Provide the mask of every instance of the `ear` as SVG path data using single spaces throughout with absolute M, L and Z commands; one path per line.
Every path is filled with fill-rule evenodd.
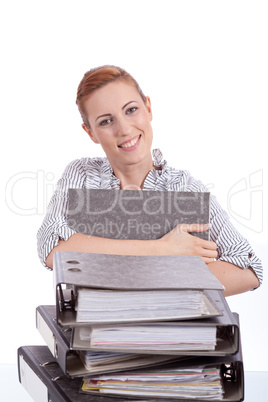
M 94 143 L 98 144 L 99 142 L 97 138 L 95 136 L 90 128 L 89 128 L 84 124 L 82 124 L 82 127 L 86 132 Z
M 146 96 L 146 101 L 145 105 L 149 114 L 150 119 L 152 122 L 152 116 L 153 118 L 152 113 L 151 101 L 149 97 L 150 96 Z

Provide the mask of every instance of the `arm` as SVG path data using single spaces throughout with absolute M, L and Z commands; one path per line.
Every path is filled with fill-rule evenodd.
M 179 225 L 160 240 L 166 241 L 166 254 L 172 254 L 177 250 L 177 255 L 199 255 L 208 266 L 211 271 L 219 280 L 224 286 L 226 290 L 223 292 L 224 296 L 230 296 L 252 290 L 260 285 L 257 275 L 251 267 L 244 269 L 232 263 L 218 259 L 216 262 L 215 259 L 218 258 L 217 245 L 214 241 L 206 241 L 188 234 L 188 232 L 198 232 L 207 229 L 201 225 Z M 171 248 L 173 242 L 174 248 Z
M 161 241 L 166 240 L 167 244 L 166 243 L 167 249 L 174 241 L 174 249 L 181 250 L 181 255 L 199 255 L 208 266 L 211 271 L 219 280 L 224 286 L 226 290 L 222 293 L 226 296 L 234 295 L 248 291 L 258 287 L 259 285 L 259 281 L 253 269 L 249 267 L 244 269 L 232 263 L 219 260 L 215 261 L 215 258 L 218 258 L 217 245 L 214 241 L 206 241 L 188 234 L 187 232 L 196 232 L 206 230 L 200 225 L 178 225 L 175 229 L 163 237 Z M 230 240 L 235 242 L 236 237 Z M 227 229 L 230 230 L 230 225 Z M 171 248 L 167 253 L 171 251 Z
M 217 261 L 207 265 L 218 278 L 226 288 L 225 295 L 237 294 L 248 290 L 257 288 L 262 283 L 263 273 L 262 265 L 260 260 L 257 256 L 249 243 L 236 229 L 230 221 L 228 215 L 219 204 L 214 196 L 211 196 L 210 221 L 210 239 L 217 244 Z M 203 184 L 187 174 L 185 179 L 186 185 L 183 190 L 192 191 L 209 191 Z
M 179 225 L 160 239 L 154 240 L 119 240 L 96 237 L 78 233 L 73 234 L 67 241 L 60 240 L 57 246 L 52 249 L 46 260 L 46 265 L 53 269 L 53 255 L 55 251 L 67 251 L 84 252 L 108 254 L 129 255 L 200 255 L 204 262 L 208 263 L 213 261 L 217 254 L 216 249 L 216 244 L 191 235 L 187 232 L 200 232 L 208 229 L 208 225 Z
M 67 205 L 67 188 L 82 188 L 85 178 L 85 174 L 80 161 L 74 161 L 66 170 L 61 180 L 50 204 L 47 215 L 38 235 L 39 245 L 39 253 L 41 261 L 49 267 L 53 267 L 53 255 L 56 250 L 112 254 L 147 255 L 199 255 L 226 288 L 225 295 L 237 294 L 258 287 L 262 277 L 262 270 L 261 263 L 246 240 L 234 229 L 230 223 L 227 215 L 221 208 L 216 200 L 212 197 L 211 218 L 211 243 L 190 235 L 188 232 L 207 230 L 196 227 L 189 228 L 180 225 L 161 239 L 148 241 L 103 239 L 75 233 L 68 227 L 65 217 Z M 194 180 L 188 188 L 189 191 L 208 191 Z M 214 261 L 215 257 L 219 261 Z
M 217 244 L 217 249 L 218 255 L 217 260 L 208 265 L 211 270 L 226 288 L 225 295 L 226 296 L 242 293 L 259 287 L 262 279 L 262 268 L 261 263 L 248 242 L 236 229 L 231 223 L 227 214 L 219 205 L 213 196 L 211 204 L 212 209 L 211 218 L 211 237 Z
M 209 241 L 203 240 L 188 233 L 190 231 L 202 231 L 208 228 L 201 225 L 179 225 L 160 239 L 156 240 L 120 240 L 101 238 L 78 233 L 73 234 L 67 241 L 59 240 L 58 245 L 53 248 L 46 260 L 46 265 L 53 269 L 53 256 L 55 251 L 68 251 L 110 254 L 127 255 L 200 255 L 203 261 L 207 263 L 209 268 L 212 272 L 226 288 L 224 295 L 228 296 L 248 291 L 253 289 L 259 286 L 259 281 L 252 268 L 244 269 L 226 261 L 214 260 L 217 256 L 216 243 Z
M 260 286 L 262 278 L 262 268 L 261 263 L 248 242 L 236 229 L 231 223 L 227 214 L 220 206 L 214 197 L 212 197 L 211 204 L 211 237 L 217 244 L 217 261 L 208 264 L 209 268 L 226 288 L 224 295 L 227 296 L 234 295 L 258 288 Z
M 252 268 L 243 269 L 233 264 L 223 261 L 218 260 L 210 263 L 209 262 L 208 266 L 212 273 L 216 276 L 226 289 L 223 293 L 225 297 L 245 292 L 253 289 L 259 287 L 259 281 Z
M 86 178 L 85 169 L 83 165 L 83 160 L 75 160 L 68 165 L 59 181 L 58 181 L 56 189 L 49 203 L 46 215 L 40 228 L 37 234 L 37 247 L 40 260 L 43 265 L 50 268 L 52 264 L 46 265 L 46 261 L 47 257 L 54 248 L 58 246 L 59 242 L 64 240 L 67 241 L 76 232 L 69 227 L 66 220 L 66 214 L 68 203 L 68 188 L 83 188 Z
M 128 255 L 203 255 L 202 259 L 206 262 L 209 268 L 225 287 L 224 295 L 228 296 L 248 291 L 259 286 L 258 278 L 252 269 L 244 269 L 230 263 L 223 261 L 213 261 L 217 254 L 216 249 L 217 245 L 213 242 L 209 242 L 190 235 L 186 231 L 193 231 L 193 227 L 180 225 L 159 240 L 118 240 L 101 238 L 77 233 L 73 235 L 66 241 L 60 240 L 57 246 L 51 251 L 46 260 L 47 267 L 53 268 L 53 254 L 57 251 L 64 251 L 85 252 L 109 254 Z M 195 230 L 206 230 L 197 225 L 195 225 Z

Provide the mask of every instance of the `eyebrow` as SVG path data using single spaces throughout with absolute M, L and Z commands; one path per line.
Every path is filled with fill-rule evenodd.
M 130 101 L 125 104 L 122 108 L 122 110 L 131 103 L 135 102 L 137 101 L 132 100 L 134 101 Z
M 108 113 L 101 115 L 97 117 L 95 121 L 96 121 L 100 118 L 107 117 L 111 117 L 112 115 L 111 113 Z M 122 110 L 131 103 L 135 102 L 134 100 L 132 101 L 130 101 L 125 104 L 122 108 Z
M 95 122 L 100 118 L 106 117 L 110 117 L 111 115 L 112 114 L 109 113 L 101 115 L 96 118 Z

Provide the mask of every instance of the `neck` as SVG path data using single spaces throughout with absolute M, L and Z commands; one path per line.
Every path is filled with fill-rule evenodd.
M 124 165 L 123 169 L 119 169 L 118 167 L 113 167 L 114 173 L 120 181 L 120 188 L 128 190 L 142 190 L 144 182 L 148 174 L 153 168 L 153 162 L 151 156 L 147 161 L 143 161 L 139 163 L 132 165 Z

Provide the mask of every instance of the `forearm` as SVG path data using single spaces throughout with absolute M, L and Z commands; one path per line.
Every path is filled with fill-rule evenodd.
M 65 241 L 59 240 L 58 245 L 54 247 L 46 259 L 46 265 L 53 269 L 53 254 L 57 251 L 62 251 L 83 252 L 105 254 L 130 255 L 199 255 L 205 263 L 211 262 L 217 255 L 215 243 L 206 241 L 191 235 L 187 232 L 194 227 L 191 225 L 179 225 L 166 235 L 159 239 L 153 240 L 125 240 L 101 238 L 78 233 L 73 234 Z M 207 229 L 206 225 L 195 225 L 195 229 L 199 231 L 203 231 Z
M 209 268 L 212 272 L 219 280 L 224 286 L 226 290 L 223 292 L 224 296 L 229 296 L 245 292 L 253 289 L 259 287 L 259 281 L 254 271 L 250 268 L 243 269 L 233 264 L 223 261 L 218 260 L 211 263 L 207 264 Z
M 248 241 L 241 235 L 230 221 L 228 216 L 218 203 L 214 196 L 211 200 L 211 227 L 210 236 L 213 241 L 217 243 L 218 260 L 213 262 L 210 267 L 212 271 L 226 287 L 225 295 L 238 294 L 260 286 L 262 279 L 262 265 Z M 223 260 L 227 261 L 221 261 L 221 257 Z
M 55 246 L 46 259 L 46 263 L 48 267 L 53 268 L 53 256 L 55 251 L 63 251 L 82 252 L 108 254 L 127 255 L 200 255 L 207 264 L 209 268 L 213 273 L 225 287 L 224 295 L 228 296 L 245 292 L 255 288 L 259 286 L 259 281 L 254 271 L 250 268 L 244 269 L 225 261 L 220 261 L 206 262 L 207 258 L 201 255 L 205 253 L 201 249 L 196 247 L 200 243 L 200 239 L 183 232 L 174 231 L 172 237 L 165 235 L 162 239 L 154 240 L 125 240 L 101 238 L 78 233 L 74 234 L 66 241 L 60 240 L 57 246 Z M 195 247 L 190 248 L 187 246 L 190 244 Z M 215 253 L 209 249 L 209 253 Z M 208 259 L 212 260 L 213 255 Z M 207 242 L 204 244 L 211 244 Z
M 76 233 L 70 237 L 67 241 L 60 240 L 57 246 L 55 246 L 46 259 L 46 264 L 49 268 L 53 268 L 53 256 L 56 251 L 62 251 L 83 252 L 103 254 L 132 255 L 152 255 L 161 254 L 161 247 L 156 245 L 156 240 L 129 240 L 109 239 L 85 235 L 85 234 Z

